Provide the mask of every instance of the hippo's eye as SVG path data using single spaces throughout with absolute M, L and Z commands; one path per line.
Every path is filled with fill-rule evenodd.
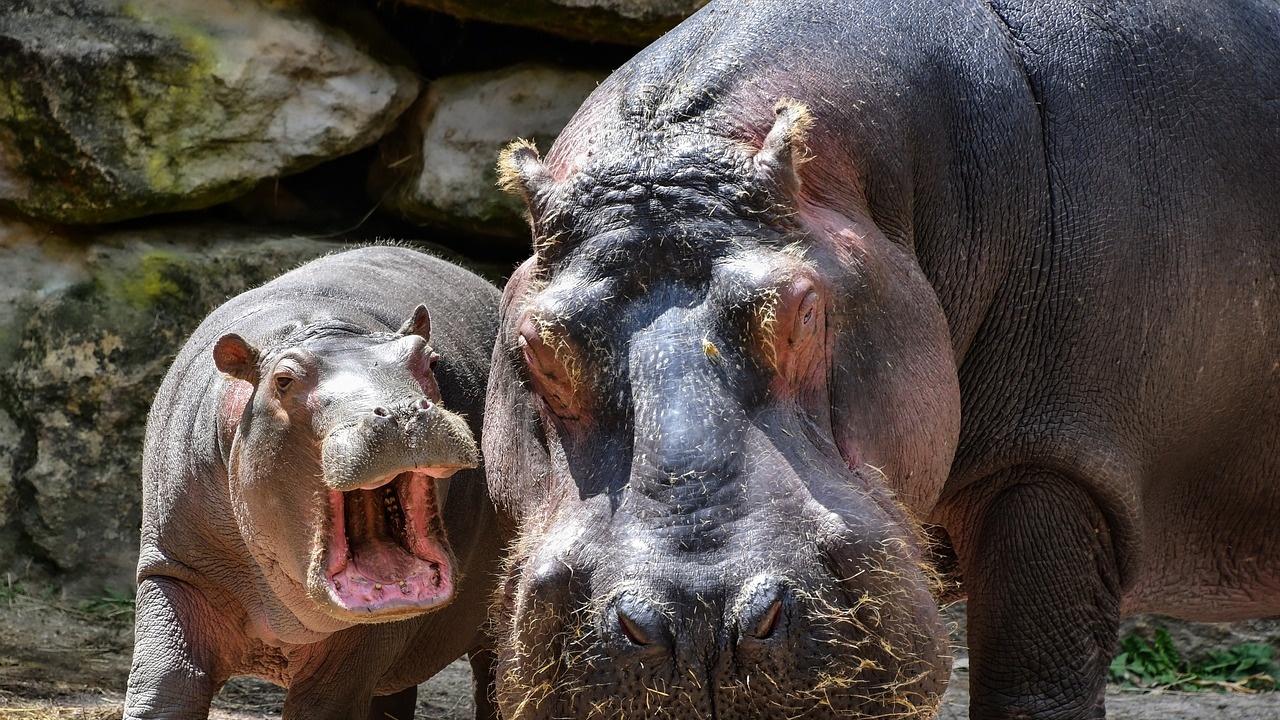
M 822 339 L 824 332 L 824 294 L 811 278 L 799 276 L 774 289 L 769 302 L 760 307 L 762 331 L 760 341 L 765 361 L 777 373 L 782 382 L 781 388 L 789 387 L 793 389 L 817 383 L 821 362 Z
M 433 351 L 428 354 L 428 371 L 434 371 L 440 359 L 440 355 Z
M 271 382 L 277 395 L 281 395 L 292 388 L 295 381 L 306 381 L 309 369 L 314 369 L 314 360 L 308 352 L 296 350 L 290 352 L 276 365 L 271 377 Z
M 576 346 L 560 324 L 528 313 L 518 327 L 517 343 L 522 352 L 535 391 L 544 399 L 551 411 L 562 419 L 569 419 L 577 416 L 579 410 L 575 393 L 583 372 Z
M 818 309 L 819 296 L 816 291 L 809 291 L 804 297 L 797 310 L 797 314 L 799 321 L 797 331 L 806 330 L 811 326 L 816 317 Z M 793 338 L 794 341 L 800 338 Z

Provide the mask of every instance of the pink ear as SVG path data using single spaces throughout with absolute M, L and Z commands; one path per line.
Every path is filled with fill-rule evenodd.
M 237 334 L 229 333 L 219 338 L 213 349 L 214 362 L 220 371 L 241 380 L 256 384 L 258 377 L 257 363 L 259 354 L 255 348 Z
M 420 304 L 415 310 L 412 316 L 404 322 L 398 331 L 398 335 L 406 335 L 415 334 L 420 336 L 429 341 L 431 328 L 429 312 L 425 306 Z
M 813 122 L 810 112 L 804 105 L 790 99 L 782 99 L 775 106 L 775 123 L 767 135 L 761 148 L 755 157 L 757 180 L 769 190 L 778 204 L 787 205 L 793 203 L 800 189 L 801 182 L 797 169 L 808 159 L 806 143 L 808 131 Z
M 525 140 L 515 140 L 500 153 L 498 167 L 498 184 L 502 189 L 523 199 L 527 204 L 532 205 L 538 195 L 552 182 L 551 175 L 543 164 L 535 145 Z

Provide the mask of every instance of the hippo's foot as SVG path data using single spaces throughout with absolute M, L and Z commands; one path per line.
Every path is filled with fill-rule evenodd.
M 381 620 L 413 615 L 449 601 L 453 594 L 450 552 L 439 541 L 443 536 L 434 478 L 421 472 L 405 472 L 380 482 L 348 492 L 329 491 L 331 516 L 327 568 L 323 578 L 329 601 L 348 611 L 369 613 Z
M 1013 471 L 1018 477 L 998 479 L 999 490 L 970 506 L 969 518 L 978 522 L 968 527 L 960 557 L 969 598 L 968 634 L 971 654 L 971 718 L 978 720 L 1014 719 L 1081 720 L 1105 717 L 1104 696 L 1107 670 L 1115 649 L 1119 617 L 1119 576 L 1106 520 L 1089 495 L 1072 482 L 1047 473 Z

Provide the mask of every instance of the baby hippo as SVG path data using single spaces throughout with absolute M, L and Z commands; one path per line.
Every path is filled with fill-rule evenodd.
M 495 518 L 484 486 L 476 444 L 497 314 L 498 292 L 485 280 L 441 260 L 401 247 L 367 247 L 321 258 L 233 299 L 210 314 L 179 353 L 157 395 L 148 421 L 143 464 L 143 514 L 135 650 L 125 706 L 125 718 L 206 718 L 213 695 L 231 675 L 256 675 L 288 688 L 284 718 L 361 718 L 411 715 L 416 685 L 464 653 L 471 653 L 479 684 L 488 680 L 482 625 L 499 551 Z M 477 692 L 480 713 L 489 713 L 486 693 Z

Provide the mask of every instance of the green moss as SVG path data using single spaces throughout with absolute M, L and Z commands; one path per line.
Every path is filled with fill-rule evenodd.
M 0 122 L 9 123 L 22 123 L 29 122 L 34 116 L 23 95 L 22 89 L 18 81 L 0 78 Z
M 204 28 L 140 10 L 142 2 L 124 6 L 124 13 L 130 17 L 61 18 L 51 22 L 55 42 L 60 37 L 89 37 L 114 50 L 89 59 L 73 59 L 65 69 L 54 67 L 48 53 L 37 48 L 0 61 L 0 123 L 9 128 L 16 142 L 21 174 L 30 179 L 28 196 L 9 201 L 24 214 L 65 223 L 110 222 L 148 214 L 206 207 L 242 194 L 254 182 L 239 178 L 210 188 L 198 173 L 201 130 L 222 122 L 215 74 L 219 59 L 216 41 Z
M 77 304 L 97 307 L 96 312 L 128 326 L 124 318 L 137 314 L 152 315 L 156 310 L 183 315 L 193 298 L 192 275 L 197 271 L 189 257 L 167 250 L 149 249 L 132 258 L 127 264 L 114 262 L 102 266 L 90 281 L 68 291 L 67 296 Z
M 145 81 L 132 81 L 124 94 L 125 112 L 135 126 L 134 138 L 147 158 L 146 166 L 142 168 L 147 184 L 156 192 L 164 195 L 185 193 L 194 189 L 183 175 L 182 169 L 191 152 L 201 128 L 217 121 L 208 115 L 221 107 L 215 96 L 215 73 L 219 58 L 216 43 L 206 29 L 172 16 L 148 13 L 135 4 L 125 4 L 122 13 L 146 23 L 174 41 L 183 51 L 177 62 L 166 62 L 157 68 L 156 76 Z
M 178 281 L 187 274 L 189 264 L 170 253 L 157 251 L 144 254 L 140 260 L 137 274 L 124 278 L 122 284 L 123 296 L 131 305 L 139 309 L 181 301 L 188 295 Z

